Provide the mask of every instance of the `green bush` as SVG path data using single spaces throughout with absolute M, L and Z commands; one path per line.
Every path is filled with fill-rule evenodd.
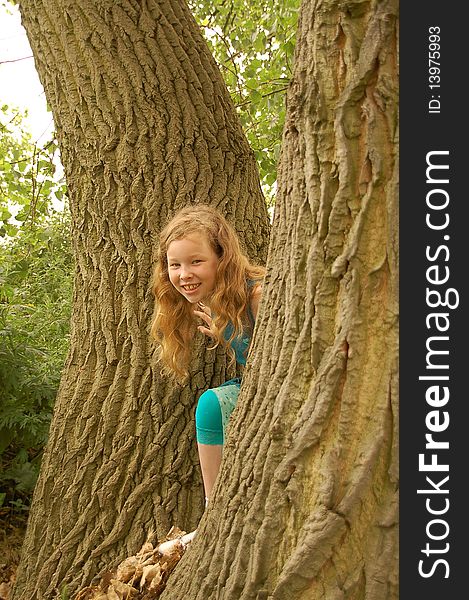
M 3 104 L 0 108 L 0 504 L 20 513 L 27 505 L 36 480 L 42 451 L 47 438 L 53 406 L 67 349 L 70 313 L 72 260 L 70 249 L 70 219 L 66 210 L 57 213 L 65 198 L 65 181 L 57 173 L 57 146 L 54 138 L 40 146 L 32 139 L 24 124 L 23 112 Z
M 68 213 L 64 212 L 51 217 L 47 223 L 22 229 L 14 238 L 0 247 L 0 504 L 26 501 L 34 487 L 38 471 L 42 449 L 46 441 L 53 407 L 68 346 L 72 279 L 72 259 L 70 247 L 70 225 Z

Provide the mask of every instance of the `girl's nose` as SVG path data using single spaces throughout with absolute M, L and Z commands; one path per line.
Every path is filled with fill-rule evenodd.
M 192 277 L 192 275 L 189 268 L 185 266 L 181 266 L 180 275 L 180 279 L 188 279 Z

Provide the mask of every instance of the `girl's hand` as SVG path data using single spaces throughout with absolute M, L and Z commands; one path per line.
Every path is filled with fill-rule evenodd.
M 197 308 L 200 310 L 194 310 L 194 314 L 203 320 L 209 327 L 202 326 L 198 326 L 198 330 L 208 336 L 213 337 L 212 333 L 211 328 L 212 321 L 210 308 L 206 306 L 202 303 L 198 301 Z

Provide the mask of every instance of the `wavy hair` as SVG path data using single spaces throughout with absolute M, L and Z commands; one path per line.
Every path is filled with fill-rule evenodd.
M 266 272 L 263 267 L 252 264 L 242 251 L 235 230 L 217 210 L 207 205 L 198 204 L 186 207 L 177 212 L 160 233 L 157 260 L 153 276 L 152 288 L 155 298 L 155 307 L 150 335 L 158 342 L 159 359 L 163 366 L 163 372 L 168 375 L 183 379 L 187 377 L 191 351 L 191 342 L 197 330 L 197 318 L 194 314 L 192 304 L 179 293 L 170 282 L 167 261 L 167 251 L 171 242 L 182 239 L 192 234 L 199 234 L 206 237 L 210 245 L 219 258 L 215 280 L 215 285 L 209 301 L 212 317 L 211 331 L 215 341 L 214 348 L 221 343 L 228 347 L 229 343 L 251 325 L 247 316 L 247 309 L 251 299 L 253 288 L 248 287 L 248 280 L 261 280 Z M 229 322 L 233 325 L 233 332 L 228 341 L 223 338 L 223 333 Z

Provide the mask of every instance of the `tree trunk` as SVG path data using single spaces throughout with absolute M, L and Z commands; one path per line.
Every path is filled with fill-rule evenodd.
M 43 86 L 54 116 L 69 192 L 76 266 L 71 343 L 33 503 L 14 595 L 15 600 L 52 599 L 65 584 L 70 592 L 91 581 L 96 573 L 139 549 L 151 532 L 162 538 L 173 523 L 188 530 L 196 527 L 203 509 L 203 493 L 195 444 L 194 406 L 201 391 L 229 377 L 223 352 L 206 351 L 200 341 L 190 384 L 182 389 L 161 378 L 149 334 L 153 303 L 150 284 L 157 235 L 169 211 L 190 203 L 207 202 L 221 209 L 234 224 L 251 258 L 265 259 L 268 236 L 268 218 L 255 163 L 218 70 L 183 0 L 21 0 L 20 8 Z
M 239 400 L 231 421 L 222 465 L 212 499 L 193 542 L 170 579 L 161 599 L 383 600 L 398 599 L 397 549 L 398 489 L 398 227 L 397 0 L 362 2 L 305 0 L 301 10 L 293 79 L 289 92 L 276 207 L 265 288 L 254 337 L 253 357 L 247 367 Z

